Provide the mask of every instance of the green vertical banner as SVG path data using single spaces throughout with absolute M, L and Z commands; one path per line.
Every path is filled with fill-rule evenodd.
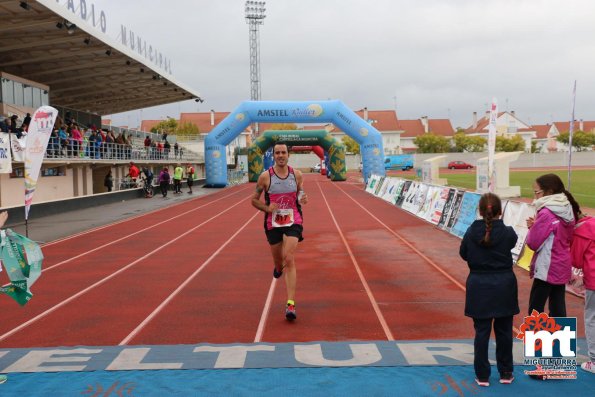
M 0 230 L 1 243 L 0 244 L 0 258 L 10 281 L 9 285 L 0 287 L 0 293 L 4 293 L 12 298 L 18 303 L 23 306 L 33 297 L 30 288 L 41 275 L 43 256 L 41 249 L 37 243 L 19 234 L 14 232 L 10 229 L 5 230 Z

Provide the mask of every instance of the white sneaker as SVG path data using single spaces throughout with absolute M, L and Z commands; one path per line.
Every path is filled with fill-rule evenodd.
M 581 368 L 586 371 L 588 372 L 595 373 L 595 362 L 591 361 L 589 361 L 581 364 Z

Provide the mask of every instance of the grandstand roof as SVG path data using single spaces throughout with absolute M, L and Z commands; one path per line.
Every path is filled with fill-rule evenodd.
M 104 115 L 191 99 L 202 100 L 198 92 L 182 85 L 173 78 L 170 64 L 147 43 L 120 37 L 118 41 L 107 35 L 97 14 L 83 19 L 80 10 L 70 10 L 66 3 L 53 0 L 0 0 L 0 71 L 49 86 L 50 103 L 82 111 Z M 94 7 L 93 12 L 100 14 Z

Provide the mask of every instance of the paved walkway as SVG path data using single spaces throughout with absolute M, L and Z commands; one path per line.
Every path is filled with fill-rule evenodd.
M 32 212 L 28 222 L 29 238 L 42 244 L 121 220 L 127 218 L 149 212 L 166 206 L 170 206 L 180 202 L 220 191 L 220 189 L 212 189 L 195 186 L 192 194 L 188 194 L 185 188 L 182 194 L 175 195 L 170 191 L 165 199 L 160 194 L 156 194 L 152 199 L 138 198 L 86 209 L 70 211 L 48 216 L 38 217 Z M 5 226 L 20 234 L 25 235 L 25 227 L 24 223 L 12 224 L 9 218 Z

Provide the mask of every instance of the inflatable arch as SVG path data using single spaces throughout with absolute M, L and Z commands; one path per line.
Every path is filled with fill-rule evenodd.
M 336 181 L 346 181 L 345 150 L 343 145 L 339 144 L 333 136 L 327 131 L 323 130 L 286 130 L 280 131 L 268 130 L 261 134 L 248 149 L 248 178 L 250 182 L 257 182 L 259 175 L 264 171 L 263 154 L 268 148 L 273 146 L 278 143 L 284 143 L 289 146 L 309 144 L 322 146 L 329 154 L 329 163 L 333 170 L 331 180 Z
M 384 161 L 384 153 L 381 133 L 338 100 L 328 101 L 288 101 L 284 102 L 270 101 L 245 101 L 231 113 L 208 134 L 205 140 L 205 157 L 206 179 L 205 187 L 225 187 L 227 183 L 227 164 L 225 147 L 250 124 L 256 122 L 291 123 L 332 123 L 342 130 L 359 144 L 362 157 L 364 181 L 372 174 L 385 176 Z

